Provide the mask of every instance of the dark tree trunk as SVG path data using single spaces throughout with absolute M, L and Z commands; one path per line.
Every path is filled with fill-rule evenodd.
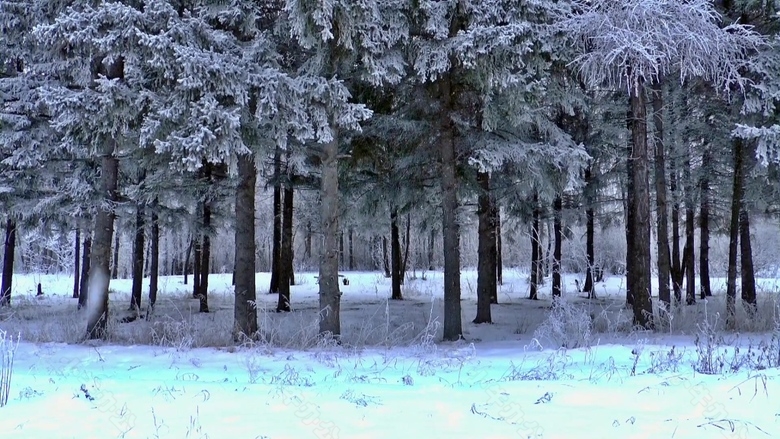
M 626 243 L 626 262 L 625 266 L 626 286 L 626 304 L 633 307 L 633 293 L 634 288 L 633 284 L 635 279 L 633 276 L 635 259 L 634 240 L 634 231 L 633 226 L 635 222 L 633 208 L 634 203 L 633 182 L 632 178 L 633 170 L 633 162 L 631 158 L 631 150 L 629 147 L 629 159 L 626 164 L 627 176 L 626 183 L 625 202 L 624 200 Z M 631 129 L 631 119 L 629 116 L 629 129 Z
M 553 298 L 560 298 L 562 294 L 561 263 L 562 253 L 562 198 L 560 194 L 557 194 L 553 203 L 554 217 L 553 221 L 554 225 L 554 246 L 552 268 L 552 294 Z
M 732 330 L 736 329 L 736 296 L 737 260 L 740 230 L 740 213 L 742 205 L 744 179 L 743 170 L 743 140 L 736 137 L 733 141 L 733 156 L 734 160 L 733 185 L 729 234 L 730 238 L 729 245 L 726 302 L 726 323 L 727 329 Z
M 496 271 L 497 285 L 503 285 L 503 259 L 502 248 L 501 217 L 500 208 L 494 200 L 493 201 L 494 205 L 496 238 Z M 491 299 L 491 303 L 498 304 L 497 297 Z
M 281 150 L 277 146 L 274 156 L 274 165 L 273 208 L 273 230 L 272 253 L 272 264 L 271 277 L 269 289 L 269 294 L 279 294 L 279 289 L 282 257 L 281 252 L 283 228 L 282 209 L 283 209 L 282 200 L 281 173 Z
M 252 339 L 258 330 L 257 314 L 255 302 L 256 298 L 255 263 L 256 256 L 255 249 L 255 189 L 257 173 L 252 153 L 238 156 L 238 179 L 236 189 L 235 216 L 235 290 L 233 339 L 238 343 L 245 337 Z
M 73 291 L 72 298 L 78 298 L 80 291 L 80 260 L 81 256 L 80 254 L 81 246 L 80 229 L 77 228 L 76 231 L 74 253 L 74 278 Z
M 477 182 L 480 188 L 478 199 L 478 268 L 477 291 L 477 313 L 473 323 L 479 324 L 484 323 L 492 323 L 491 308 L 491 298 L 496 295 L 497 286 L 496 271 L 496 250 L 495 216 L 490 187 L 490 175 L 486 172 L 477 172 Z
M 434 259 L 434 253 L 436 233 L 436 229 L 431 229 L 429 233 L 428 244 L 428 251 L 427 255 L 428 265 L 428 270 L 432 272 L 435 268 Z
M 112 258 L 111 279 L 117 279 L 118 277 L 119 256 L 120 242 L 120 238 L 119 229 L 117 225 L 116 232 L 114 238 L 113 256 Z
M 550 221 L 546 221 L 546 227 L 547 247 L 544 256 L 543 272 L 542 276 L 543 278 L 549 276 L 551 272 L 551 259 L 553 251 L 554 233 L 553 229 L 553 225 Z
M 203 221 L 204 231 L 202 239 L 201 253 L 200 274 L 198 300 L 199 298 L 199 312 L 204 313 L 209 313 L 208 300 L 208 286 L 210 270 L 211 246 L 210 238 L 211 228 L 211 209 L 209 201 L 203 203 Z M 210 179 L 210 165 L 207 165 L 206 174 L 208 179 Z
M 404 254 L 402 259 L 401 270 L 401 276 L 400 280 L 402 286 L 405 281 L 405 274 L 408 268 L 408 262 L 410 250 L 411 232 L 411 214 L 407 212 L 406 221 L 406 227 L 404 239 Z
M 689 305 L 695 304 L 696 299 L 695 290 L 696 286 L 695 275 L 695 245 L 694 241 L 695 235 L 695 208 L 693 198 L 693 182 L 690 174 L 691 164 L 689 158 L 685 164 L 686 191 L 685 208 L 685 233 L 684 258 L 683 256 L 686 287 L 686 303 Z
M 345 259 L 344 240 L 345 240 L 343 231 L 341 231 L 339 235 L 339 265 L 342 269 L 343 268 L 345 264 Z
M 83 242 L 83 246 L 80 281 L 78 303 L 77 309 L 81 309 L 87 307 L 88 285 L 88 278 L 90 270 L 91 250 L 91 246 L 92 242 L 91 233 L 87 233 Z
M 632 192 L 630 209 L 632 222 L 631 227 L 633 240 L 631 257 L 632 261 L 630 276 L 634 280 L 630 283 L 633 300 L 634 324 L 640 327 L 653 329 L 653 314 L 651 294 L 651 250 L 650 227 L 649 158 L 647 143 L 647 126 L 646 99 L 644 87 L 641 81 L 632 87 L 630 101 L 631 112 L 632 116 L 631 121 L 632 151 L 631 157 L 632 171 L 631 177 L 632 182 L 631 187 Z
M 383 265 L 384 272 L 386 278 L 391 278 L 392 274 L 391 273 L 391 268 L 390 263 L 388 257 L 388 251 L 387 238 L 383 234 L 382 239 Z
M 670 171 L 670 190 L 672 198 L 672 240 L 671 263 L 671 274 L 675 303 L 680 303 L 682 299 L 683 270 L 682 257 L 683 255 L 680 250 L 680 212 L 678 188 L 677 182 L 678 178 L 676 167 L 673 160 L 671 163 L 672 167 Z
M 443 339 L 447 341 L 459 340 L 462 336 L 460 272 L 460 229 L 457 217 L 459 205 L 457 194 L 458 186 L 456 149 L 455 140 L 455 129 L 448 113 L 444 118 L 444 124 L 439 140 L 439 151 L 441 160 L 442 222 L 444 258 L 444 308 Z M 440 81 L 441 92 L 445 101 L 444 108 L 450 111 L 454 97 L 450 77 L 446 77 Z
M 188 284 L 188 275 L 190 268 L 190 264 L 191 258 L 195 244 L 196 239 L 194 237 L 190 239 L 186 252 L 184 262 L 183 270 L 184 280 L 183 284 L 186 285 Z
M 339 340 L 341 332 L 340 317 L 340 305 L 341 293 L 339 289 L 338 275 L 339 269 L 339 239 L 340 235 L 339 220 L 340 213 L 339 174 L 339 155 L 338 132 L 333 127 L 333 140 L 323 145 L 323 153 L 321 169 L 321 232 L 323 236 L 323 246 L 319 263 L 319 335 L 327 337 L 332 337 Z
M 351 226 L 348 231 L 348 244 L 349 258 L 348 256 L 349 264 L 349 270 L 354 272 L 354 230 Z
M 100 182 L 100 191 L 103 195 L 103 203 L 98 207 L 95 222 L 94 236 L 90 256 L 90 266 L 87 305 L 88 303 L 88 321 L 86 331 L 87 337 L 91 339 L 104 339 L 107 335 L 107 325 L 109 316 L 108 295 L 110 280 L 109 268 L 111 259 L 111 247 L 114 230 L 115 213 L 113 209 L 117 199 L 118 161 L 114 155 L 116 143 L 114 139 L 107 139 L 102 149 L 100 168 L 101 173 Z M 118 261 L 115 257 L 114 262 Z
M 655 131 L 654 147 L 655 151 L 655 179 L 657 218 L 656 224 L 657 238 L 657 260 L 659 291 L 659 300 L 668 306 L 671 301 L 670 279 L 671 275 L 671 259 L 669 246 L 667 200 L 667 190 L 665 156 L 663 107 L 664 103 L 662 84 L 655 82 L 652 87 L 653 95 L 652 102 Z
M 193 254 L 193 298 L 198 298 L 200 293 L 201 265 L 202 261 L 202 253 L 201 238 L 200 236 L 196 238 L 194 243 Z M 202 216 L 203 209 L 202 205 L 199 203 L 199 210 Z
M 540 280 L 541 264 L 541 254 L 540 227 L 540 213 L 538 197 L 538 193 L 535 192 L 533 198 L 533 208 L 531 234 L 532 255 L 530 279 L 530 292 L 529 299 L 534 300 L 538 300 L 538 288 Z
M 138 203 L 136 206 L 136 219 L 133 248 L 132 281 L 130 311 L 136 311 L 140 309 L 142 295 L 144 259 L 145 234 L 144 231 L 144 207 Z
M 709 256 L 710 224 L 709 220 L 710 210 L 710 195 L 709 178 L 705 171 L 700 181 L 700 213 L 699 217 L 700 237 L 700 253 L 699 264 L 701 288 L 700 294 L 700 298 L 704 299 L 708 296 L 712 296 L 711 288 L 709 264 Z M 706 166 L 711 160 L 709 148 L 706 144 L 703 159 L 703 166 Z
M 282 220 L 283 227 L 281 253 L 281 269 L 279 275 L 279 292 L 277 306 L 277 312 L 287 312 L 291 311 L 290 300 L 290 292 L 291 278 L 293 269 L 292 252 L 294 202 L 294 192 L 292 186 L 286 185 L 283 190 L 283 207 L 282 211 L 283 215 Z
M 306 235 L 304 241 L 304 260 L 308 263 L 312 256 L 312 239 L 313 233 L 311 221 L 308 221 L 306 227 Z
M 402 267 L 400 241 L 398 222 L 398 208 L 394 206 L 391 209 L 390 221 L 391 223 L 391 280 L 391 299 L 398 300 L 402 300 L 403 298 L 401 288 Z
M 586 200 L 586 251 L 587 265 L 586 278 L 583 287 L 582 292 L 587 293 L 589 299 L 596 299 L 595 292 L 594 270 L 595 262 L 595 228 L 594 189 L 595 191 L 591 167 L 587 167 L 584 173 L 585 186 L 584 193 Z
M 9 218 L 6 223 L 6 233 L 4 247 L 4 252 L 2 278 L 2 285 L 0 289 L 0 307 L 5 306 L 10 306 L 11 302 L 11 294 L 13 278 L 13 270 L 15 255 L 16 227 L 16 223 L 13 219 Z
M 158 290 L 159 278 L 160 255 L 159 248 L 160 235 L 159 230 L 159 220 L 157 212 L 158 206 L 158 200 L 155 198 L 151 219 L 150 254 L 150 277 L 149 294 L 150 308 L 154 307 L 156 303 Z
M 755 278 L 751 244 L 749 215 L 744 200 L 744 193 L 743 198 L 742 207 L 740 211 L 739 218 L 741 273 L 741 284 L 742 292 L 741 296 L 745 306 L 752 317 L 757 311 L 757 306 L 756 283 Z

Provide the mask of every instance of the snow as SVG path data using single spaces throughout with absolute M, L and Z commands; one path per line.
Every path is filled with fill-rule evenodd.
M 700 357 L 692 334 L 595 334 L 589 346 L 565 350 L 534 339 L 534 327 L 518 331 L 518 321 L 536 313 L 540 322 L 549 314 L 549 282 L 539 302 L 526 301 L 525 274 L 508 270 L 494 313 L 495 325 L 473 325 L 475 272 L 464 272 L 464 328 L 470 341 L 434 344 L 429 337 L 419 337 L 411 345 L 373 346 L 317 346 L 304 350 L 270 346 L 202 347 L 98 343 L 73 344 L 26 341 L 24 332 L 17 352 L 8 405 L 0 409 L 1 438 L 396 438 L 404 435 L 483 438 L 747 438 L 780 436 L 780 370 L 747 368 L 708 375 L 696 372 Z M 343 287 L 343 335 L 374 321 L 438 319 L 440 308 L 441 273 L 427 273 L 427 279 L 409 279 L 404 287 L 408 300 L 401 303 L 386 301 L 390 283 L 377 273 L 345 273 L 351 284 Z M 68 298 L 73 279 L 67 276 L 33 275 L 16 277 L 15 313 L 57 318 L 59 311 L 73 313 L 75 301 Z M 315 273 L 296 274 L 301 284 L 292 288 L 292 298 L 299 311 L 289 314 L 261 313 L 261 319 L 302 319 L 317 312 Z M 216 292 L 211 295 L 211 323 L 230 314 L 230 275 L 217 275 L 210 283 Z M 180 278 L 162 278 L 161 303 L 189 300 Z M 129 280 L 111 281 L 112 305 L 122 309 L 129 305 Z M 603 307 L 621 295 L 619 277 L 598 285 Z M 0 330 L 26 329 L 13 314 L 0 314 Z M 569 301 L 586 303 L 573 292 L 574 276 L 566 276 Z M 35 292 L 35 283 L 43 283 L 44 299 L 23 298 Z M 259 293 L 258 302 L 271 307 L 277 297 Z M 775 281 L 765 280 L 764 290 L 776 292 Z M 267 274 L 258 274 L 258 286 L 267 285 Z M 725 358 L 737 355 L 726 341 L 719 349 L 732 349 Z M 753 334 L 739 339 L 762 338 L 767 334 Z M 178 312 L 190 313 L 182 304 Z

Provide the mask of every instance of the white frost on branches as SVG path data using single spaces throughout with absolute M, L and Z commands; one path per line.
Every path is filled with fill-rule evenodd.
M 665 76 L 676 74 L 682 82 L 694 77 L 700 77 L 712 83 L 716 89 L 728 94 L 735 90 L 743 90 L 747 82 L 742 69 L 751 62 L 749 56 L 765 44 L 765 40 L 748 25 L 732 24 L 721 27 L 722 18 L 715 9 L 711 0 L 575 0 L 575 15 L 559 23 L 560 29 L 571 34 L 580 54 L 572 63 L 578 67 L 583 78 L 591 85 L 604 85 L 630 88 L 640 81 L 651 82 Z

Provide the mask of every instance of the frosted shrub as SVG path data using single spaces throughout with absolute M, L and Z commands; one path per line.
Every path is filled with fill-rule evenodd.
M 563 299 L 555 299 L 549 317 L 534 331 L 534 338 L 541 343 L 551 343 L 559 347 L 572 349 L 591 346 L 593 325 L 593 320 L 587 309 L 569 303 Z
M 5 406 L 8 400 L 13 369 L 15 353 L 18 347 L 19 339 L 18 335 L 15 342 L 12 336 L 8 336 L 6 331 L 0 330 L 0 407 Z

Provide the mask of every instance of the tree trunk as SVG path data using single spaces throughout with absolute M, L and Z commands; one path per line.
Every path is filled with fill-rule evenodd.
M 554 236 L 554 227 L 553 222 L 548 221 L 544 224 L 546 224 L 547 247 L 544 255 L 543 274 L 543 278 L 549 276 L 551 273 L 551 261 L 553 252 Z
M 349 270 L 354 272 L 354 230 L 351 226 L 348 231 L 348 248 L 349 256 L 348 258 L 349 262 Z
M 634 302 L 632 293 L 634 289 L 633 284 L 635 279 L 633 276 L 635 260 L 634 239 L 634 226 L 635 221 L 633 209 L 634 201 L 634 196 L 632 174 L 633 176 L 633 161 L 631 157 L 632 151 L 629 147 L 629 158 L 626 164 L 627 175 L 624 201 L 626 242 L 626 261 L 625 265 L 626 287 L 626 305 L 633 307 Z M 629 113 L 629 130 L 632 129 L 631 115 Z
M 117 279 L 118 277 L 119 256 L 120 242 L 120 238 L 119 229 L 117 225 L 116 232 L 114 238 L 114 244 L 112 262 L 111 275 L 111 279 Z
M 203 225 L 204 229 L 202 238 L 200 270 L 199 291 L 198 297 L 199 301 L 199 312 L 204 313 L 209 313 L 208 300 L 208 286 L 210 270 L 211 246 L 210 238 L 211 230 L 211 218 L 212 214 L 211 210 L 210 201 L 206 200 L 203 204 Z M 211 164 L 207 164 L 205 171 L 206 178 L 210 183 L 211 177 Z
M 402 265 L 401 259 L 400 236 L 398 224 L 398 208 L 392 205 L 390 218 L 391 226 L 391 283 L 391 299 L 398 300 L 402 300 L 403 298 L 401 289 Z
M 269 289 L 269 294 L 279 294 L 280 277 L 282 258 L 281 252 L 283 228 L 282 209 L 281 164 L 281 149 L 277 146 L 274 155 L 274 167 L 273 206 L 273 230 L 272 253 L 272 264 L 271 277 Z
M 490 188 L 490 175 L 486 172 L 477 172 L 477 182 L 480 188 L 478 199 L 478 268 L 477 291 L 477 313 L 473 323 L 477 324 L 486 323 L 492 323 L 491 308 L 491 298 L 496 295 L 497 285 L 496 272 L 496 250 L 495 215 Z
M 743 170 L 743 140 L 736 137 L 733 141 L 733 165 L 734 169 L 733 176 L 733 184 L 731 206 L 731 212 L 729 234 L 729 247 L 726 300 L 726 325 L 727 329 L 732 330 L 736 329 L 736 294 L 737 260 L 740 230 L 740 211 L 742 210 L 743 188 L 744 181 Z
M 78 302 L 77 309 L 81 309 L 87 307 L 88 285 L 88 279 L 90 270 L 91 252 L 91 248 L 92 240 L 91 233 L 87 233 L 84 239 L 83 244 L 81 271 Z
M 277 312 L 287 312 L 291 311 L 290 300 L 290 288 L 293 269 L 292 252 L 293 228 L 294 198 L 294 190 L 288 183 L 283 189 L 283 197 L 282 220 L 283 227 L 281 251 L 281 269 L 279 275 L 279 293 L 277 305 Z
M 680 249 L 680 215 L 678 187 L 677 181 L 678 176 L 674 160 L 671 162 L 670 173 L 670 190 L 672 198 L 672 240 L 671 263 L 671 274 L 675 303 L 680 303 L 682 299 L 682 286 L 684 273 L 683 272 L 682 255 Z
M 709 178 L 706 171 L 704 172 L 700 181 L 700 214 L 699 218 L 700 234 L 700 255 L 699 264 L 701 288 L 700 294 L 700 298 L 704 299 L 708 296 L 712 296 L 710 279 L 709 262 L 709 252 L 710 230 L 709 217 L 710 213 L 710 195 Z M 704 167 L 712 160 L 709 150 L 709 146 L 705 145 L 705 150 L 702 161 Z
M 200 290 L 201 267 L 202 257 L 201 237 L 199 236 L 196 238 L 194 238 L 193 255 L 193 298 L 199 298 Z M 204 208 L 201 203 L 199 203 L 198 208 L 201 216 Z
M 755 278 L 751 244 L 749 215 L 745 203 L 743 195 L 742 207 L 740 211 L 739 218 L 741 273 L 741 277 L 742 299 L 746 308 L 752 317 L 757 311 L 757 306 L 756 283 Z
M 341 293 L 339 289 L 338 275 L 339 269 L 339 245 L 340 231 L 339 226 L 340 206 L 338 154 L 339 156 L 338 131 L 332 126 L 333 139 L 323 145 L 323 158 L 321 168 L 321 232 L 323 236 L 323 248 L 320 256 L 319 267 L 319 336 L 330 337 L 340 340 L 340 305 Z
M 234 315 L 233 340 L 239 343 L 244 337 L 252 339 L 258 330 L 256 303 L 255 261 L 256 257 L 255 230 L 255 195 L 256 177 L 257 173 L 252 153 L 238 156 L 238 179 L 236 189 L 235 214 L 235 262 Z
M 391 278 L 392 274 L 391 273 L 391 268 L 390 263 L 388 257 L 387 238 L 383 234 L 382 239 L 383 265 L 383 267 L 385 274 L 385 278 Z
M 4 252 L 2 278 L 2 285 L 0 289 L 0 307 L 5 306 L 10 306 L 11 302 L 11 294 L 13 279 L 13 270 L 15 255 L 16 227 L 16 222 L 12 219 L 8 217 L 6 224 L 6 234 L 4 246 Z
M 74 253 L 74 278 L 73 291 L 72 298 L 78 298 L 80 291 L 80 255 L 81 245 L 80 230 L 78 227 L 76 231 Z
M 308 265 L 312 255 L 312 237 L 313 233 L 311 221 L 308 221 L 306 227 L 306 234 L 304 242 L 304 259 Z
M 110 280 L 109 266 L 111 259 L 111 247 L 114 230 L 114 224 L 115 214 L 113 209 L 117 199 L 118 161 L 114 155 L 116 143 L 115 139 L 106 139 L 101 151 L 100 172 L 100 191 L 103 195 L 103 201 L 97 210 L 92 246 L 90 254 L 89 291 L 87 300 L 88 308 L 88 321 L 86 331 L 87 337 L 91 339 L 104 339 L 107 335 L 107 324 L 109 316 L 108 295 Z M 118 259 L 114 258 L 115 264 Z
M 503 285 L 503 263 L 502 244 L 501 221 L 501 217 L 500 208 L 493 198 L 495 217 L 494 221 L 496 233 L 496 275 L 497 285 Z M 491 299 L 491 303 L 496 304 L 498 303 L 497 298 L 497 289 L 496 291 L 496 297 Z
M 538 300 L 538 287 L 540 279 L 541 265 L 541 252 L 540 229 L 540 213 L 538 197 L 538 193 L 534 191 L 531 235 L 532 255 L 530 279 L 530 292 L 529 299 L 534 300 Z
M 130 311 L 136 311 L 140 310 L 142 295 L 142 289 L 143 279 L 145 235 L 144 230 L 144 207 L 140 204 L 136 204 L 136 219 L 133 248 L 132 281 Z
M 405 281 L 405 274 L 408 268 L 408 262 L 411 245 L 411 214 L 407 212 L 406 221 L 406 227 L 404 239 L 404 254 L 402 259 L 401 270 L 401 275 L 400 280 L 402 286 Z
M 447 341 L 458 341 L 462 336 L 460 273 L 460 229 L 457 217 L 459 205 L 457 194 L 458 187 L 456 149 L 454 136 L 456 130 L 447 113 L 439 142 L 439 149 L 441 160 L 442 220 L 444 259 L 444 310 L 443 339 Z M 444 107 L 449 109 L 452 103 L 450 78 L 441 81 L 442 92 L 447 102 Z
M 428 270 L 431 271 L 435 270 L 434 259 L 434 250 L 435 246 L 436 230 L 432 228 L 429 233 L 427 258 L 428 262 Z
M 340 268 L 344 268 L 345 264 L 345 260 L 344 239 L 345 241 L 344 233 L 342 230 L 339 235 L 339 264 Z
M 188 273 L 190 269 L 190 262 L 193 251 L 195 244 L 195 239 L 193 234 L 193 238 L 190 239 L 186 252 L 184 262 L 183 270 L 184 279 L 183 284 L 186 285 L 188 284 Z
M 631 228 L 633 233 L 632 256 L 633 261 L 629 275 L 633 278 L 631 285 L 631 294 L 633 298 L 634 324 L 641 327 L 649 329 L 653 329 L 653 314 L 651 294 L 651 263 L 650 214 L 649 209 L 650 203 L 649 180 L 649 157 L 647 145 L 647 122 L 645 89 L 640 79 L 632 88 L 630 98 L 632 147 L 631 162 L 632 166 L 631 183 L 632 194 L 630 209 L 632 213 L 632 221 Z
M 561 297 L 562 293 L 561 263 L 562 253 L 562 198 L 560 194 L 557 194 L 553 204 L 554 213 L 554 217 L 553 221 L 554 225 L 554 246 L 552 268 L 552 293 L 553 299 Z
M 160 234 L 159 231 L 159 220 L 157 212 L 158 206 L 158 200 L 155 199 L 151 216 L 150 256 L 150 270 L 149 299 L 150 303 L 148 307 L 152 308 L 155 306 L 157 298 L 159 279 L 160 254 L 159 249 Z
M 655 131 L 654 147 L 655 151 L 655 179 L 657 218 L 656 224 L 657 238 L 657 260 L 659 291 L 659 300 L 668 306 L 671 301 L 670 281 L 671 277 L 671 259 L 669 246 L 667 200 L 667 190 L 665 156 L 663 107 L 664 103 L 662 85 L 656 81 L 652 88 L 653 95 L 652 102 Z
M 696 283 L 695 278 L 695 256 L 694 252 L 695 224 L 695 212 L 693 188 L 693 183 L 691 175 L 691 167 L 690 156 L 688 156 L 685 165 L 685 173 L 686 185 L 685 190 L 686 194 L 685 203 L 685 240 L 683 261 L 684 265 L 686 288 L 686 303 L 689 305 L 695 304 L 696 297 L 695 292 Z
M 585 185 L 584 192 L 586 203 L 586 251 L 587 267 L 586 276 L 582 291 L 587 293 L 589 299 L 595 299 L 595 293 L 594 271 L 595 261 L 595 219 L 594 198 L 593 193 L 595 189 L 592 174 L 592 168 L 590 166 L 585 169 L 584 174 Z

